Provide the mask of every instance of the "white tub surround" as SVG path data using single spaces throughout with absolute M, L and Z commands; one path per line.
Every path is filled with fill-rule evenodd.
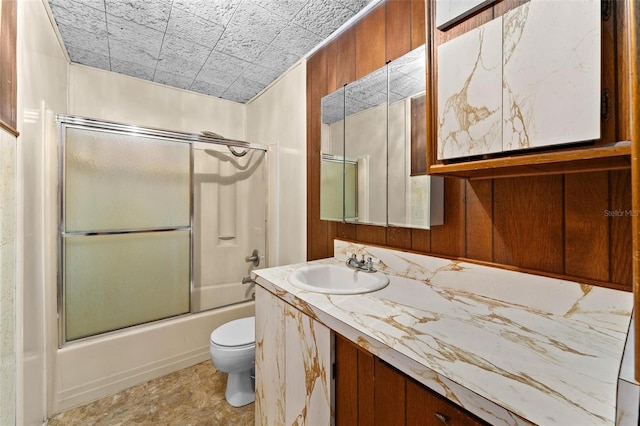
M 618 378 L 633 305 L 633 294 L 567 281 L 444 259 L 336 241 L 334 258 L 314 262 L 345 262 L 347 252 L 371 256 L 383 260 L 378 269 L 389 275 L 390 284 L 380 291 L 358 295 L 331 295 L 304 291 L 289 284 L 286 275 L 303 264 L 254 271 L 257 283 L 265 289 L 452 401 L 492 424 L 501 425 L 528 424 L 563 425 L 612 425 L 616 423 L 616 405 Z

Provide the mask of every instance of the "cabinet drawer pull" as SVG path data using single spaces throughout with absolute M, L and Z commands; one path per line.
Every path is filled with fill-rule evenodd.
M 434 415 L 443 425 L 447 426 L 451 423 L 449 423 L 449 418 L 444 415 L 440 413 L 435 413 Z

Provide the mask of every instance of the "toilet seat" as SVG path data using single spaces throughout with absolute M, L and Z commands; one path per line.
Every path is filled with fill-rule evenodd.
M 217 346 L 230 347 L 241 347 L 255 344 L 255 317 L 249 317 L 231 321 L 219 327 L 212 332 L 210 336 L 210 343 L 211 343 Z

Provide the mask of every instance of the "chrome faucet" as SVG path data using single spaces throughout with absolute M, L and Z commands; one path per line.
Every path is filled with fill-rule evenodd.
M 358 260 L 356 254 L 352 254 L 352 256 L 347 259 L 346 264 L 347 267 L 370 273 L 377 272 L 373 266 L 373 262 L 370 256 L 366 261 L 364 253 L 361 260 Z

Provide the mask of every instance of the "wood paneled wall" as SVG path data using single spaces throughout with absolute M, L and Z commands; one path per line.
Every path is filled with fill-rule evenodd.
M 387 0 L 311 57 L 307 64 L 307 257 L 311 260 L 333 256 L 333 239 L 337 238 L 430 254 L 492 263 L 503 266 L 627 290 L 631 291 L 631 171 L 615 171 L 467 181 L 451 178 L 445 179 L 445 224 L 428 230 L 339 223 L 320 220 L 320 103 L 323 96 L 396 58 L 425 42 L 425 0 Z
M 18 137 L 17 126 L 17 72 L 16 53 L 17 25 L 17 0 L 0 0 L 0 126 Z

